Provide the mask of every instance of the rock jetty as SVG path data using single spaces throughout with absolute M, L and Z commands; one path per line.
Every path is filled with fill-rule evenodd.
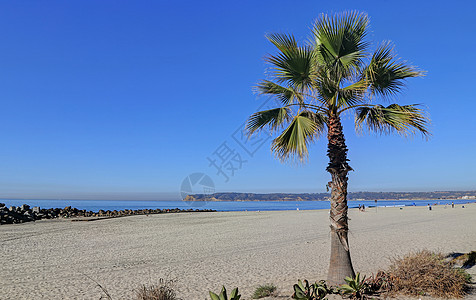
M 143 215 L 167 213 L 198 212 L 213 212 L 216 210 L 204 209 L 201 210 L 197 209 L 181 209 L 177 208 L 171 209 L 159 209 L 119 210 L 100 210 L 97 212 L 76 209 L 70 206 L 63 208 L 54 208 L 42 209 L 39 207 L 30 208 L 30 206 L 26 204 L 18 207 L 12 206 L 7 208 L 4 203 L 0 203 L 0 225 L 9 224 L 22 223 L 44 219 L 67 218 L 77 218 L 81 217 L 86 218 L 107 218 L 137 215 Z

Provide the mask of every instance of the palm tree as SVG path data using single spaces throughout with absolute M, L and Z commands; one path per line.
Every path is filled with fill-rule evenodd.
M 371 54 L 369 49 L 371 45 L 366 39 L 368 31 L 369 20 L 366 14 L 352 11 L 331 16 L 323 15 L 314 23 L 310 40 L 299 45 L 293 35 L 283 34 L 270 34 L 266 37 L 278 50 L 277 55 L 267 55 L 266 60 L 270 65 L 270 80 L 263 80 L 257 84 L 256 89 L 259 94 L 275 97 L 278 107 L 255 113 L 249 117 L 246 127 L 249 136 L 267 128 L 273 132 L 280 131 L 279 135 L 272 141 L 271 149 L 281 161 L 292 160 L 303 162 L 307 158 L 309 145 L 327 132 L 329 164 L 326 169 L 330 174 L 332 179 L 327 186 L 331 188 L 330 211 L 331 243 L 331 254 L 328 275 L 328 283 L 334 285 L 342 284 L 346 276 L 354 276 L 349 249 L 348 238 L 347 173 L 353 169 L 348 165 L 347 152 L 341 119 L 342 114 L 355 114 L 355 127 L 358 132 L 371 131 L 384 134 L 395 133 L 404 135 L 420 133 L 426 138 L 430 134 L 427 128 L 429 121 L 424 112 L 418 105 L 404 105 L 392 104 L 385 106 L 376 103 L 377 100 L 391 100 L 403 89 L 406 78 L 422 76 L 422 71 L 405 63 L 396 56 L 391 43 L 387 42 L 381 43 Z

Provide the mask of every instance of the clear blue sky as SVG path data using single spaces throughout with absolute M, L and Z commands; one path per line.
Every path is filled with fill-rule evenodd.
M 351 166 L 356 170 L 349 175 L 349 191 L 399 191 L 476 190 L 476 124 L 475 119 L 476 103 L 472 89 L 476 86 L 474 51 L 476 47 L 474 14 L 476 6 L 470 1 L 397 1 L 257 1 L 82 1 L 1 1 L 0 7 L 0 197 L 43 198 L 178 199 L 181 181 L 190 173 L 203 172 L 212 177 L 217 191 L 260 192 L 323 192 L 330 177 L 325 170 L 327 163 L 325 139 L 312 147 L 308 163 L 303 166 L 283 165 L 271 155 L 269 139 L 251 156 L 233 140 L 233 134 L 266 99 L 253 96 L 252 86 L 265 76 L 264 54 L 275 51 L 264 37 L 265 33 L 276 32 L 294 33 L 298 39 L 306 39 L 312 22 L 320 14 L 354 9 L 368 13 L 371 20 L 371 41 L 393 40 L 400 56 L 428 72 L 426 77 L 411 80 L 400 98 L 401 104 L 424 103 L 431 115 L 433 136 L 428 142 L 417 136 L 409 140 L 396 136 L 356 136 L 350 119 L 344 121 Z M 206 159 L 216 157 L 216 150 L 224 150 L 223 143 L 246 161 L 227 182 Z

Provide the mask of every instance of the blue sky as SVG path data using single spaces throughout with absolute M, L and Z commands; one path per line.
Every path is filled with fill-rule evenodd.
M 368 13 L 371 20 L 370 39 L 376 43 L 386 40 L 394 41 L 398 55 L 428 72 L 426 77 L 411 80 L 400 98 L 401 104 L 424 103 L 431 115 L 433 136 L 428 142 L 417 136 L 408 140 L 397 136 L 356 136 L 350 117 L 343 121 L 353 171 L 349 176 L 349 191 L 419 191 L 476 189 L 476 127 L 474 119 L 476 103 L 472 89 L 475 85 L 473 51 L 476 47 L 474 13 L 476 6 L 470 1 L 434 1 L 430 6 L 424 1 L 337 1 L 83 1 L 2 1 L 0 8 L 0 198 L 178 199 L 182 180 L 193 172 L 204 172 L 213 180 L 216 191 L 261 192 L 324 192 L 329 176 L 325 170 L 327 163 L 325 139 L 313 145 L 308 163 L 302 166 L 282 164 L 271 155 L 269 139 L 250 156 L 233 138 L 233 134 L 266 99 L 252 94 L 252 85 L 266 77 L 263 57 L 274 50 L 263 35 L 273 32 L 293 33 L 300 40 L 307 38 L 311 24 L 321 14 L 354 9 Z M 228 169 L 228 181 L 211 166 L 207 158 L 217 158 L 216 153 L 227 149 L 233 151 L 235 169 L 240 156 L 243 163 L 232 175 Z

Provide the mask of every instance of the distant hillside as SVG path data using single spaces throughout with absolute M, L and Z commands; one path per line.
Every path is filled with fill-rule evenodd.
M 200 194 L 189 195 L 183 200 L 188 201 L 321 201 L 328 200 L 330 196 L 330 193 L 305 193 L 301 194 L 281 193 L 258 194 L 252 193 L 236 193 L 230 192 L 228 193 Z M 435 192 L 352 192 L 348 194 L 348 200 L 426 200 L 432 199 L 434 200 L 443 199 L 476 199 L 476 191 L 437 191 Z
M 316 193 L 300 194 L 278 193 L 261 194 L 247 193 L 235 193 L 232 192 L 228 193 L 201 194 L 189 195 L 183 200 L 190 201 L 307 201 L 326 200 L 331 195 L 328 193 Z

